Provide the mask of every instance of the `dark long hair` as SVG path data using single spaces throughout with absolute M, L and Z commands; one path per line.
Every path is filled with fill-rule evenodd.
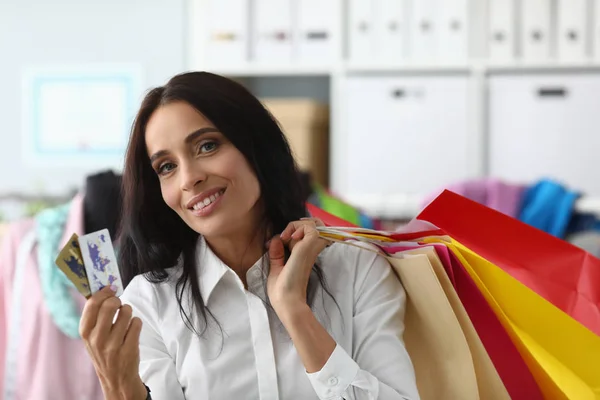
M 123 178 L 123 214 L 121 231 L 119 237 L 119 263 L 125 286 L 137 275 L 144 274 L 148 280 L 155 283 L 167 281 L 169 275 L 166 270 L 177 265 L 182 269 L 176 283 L 176 295 L 182 317 L 189 328 L 200 335 L 205 331 L 208 315 L 212 315 L 203 302 L 199 286 L 195 252 L 198 235 L 163 201 L 158 177 L 153 170 L 146 150 L 145 135 L 146 126 L 153 112 L 162 105 L 182 100 L 200 112 L 218 128 L 245 157 L 253 169 L 259 182 L 267 222 L 273 232 L 281 232 L 290 222 L 307 216 L 298 170 L 287 141 L 278 124 L 257 98 L 241 85 L 224 77 L 204 72 L 192 72 L 174 76 L 166 85 L 150 90 L 144 99 L 135 120 L 127 150 Z M 308 290 L 310 300 L 319 284 L 329 294 L 321 269 L 315 264 Z M 182 301 L 184 294 L 190 297 L 193 310 L 184 309 Z M 194 326 L 193 320 L 198 314 L 205 325 L 200 331 Z

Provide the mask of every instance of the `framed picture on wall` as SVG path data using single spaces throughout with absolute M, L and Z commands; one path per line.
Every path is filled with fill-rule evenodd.
M 134 65 L 92 65 L 90 66 L 59 66 L 30 68 L 24 71 L 23 88 L 23 146 L 26 163 L 34 165 L 89 165 L 93 163 L 107 165 L 122 161 L 130 131 L 142 94 L 142 80 L 141 67 Z

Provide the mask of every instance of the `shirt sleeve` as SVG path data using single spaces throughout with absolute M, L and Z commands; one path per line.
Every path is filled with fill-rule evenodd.
M 142 380 L 150 389 L 153 400 L 185 400 L 182 387 L 178 380 L 174 361 L 168 352 L 160 333 L 160 323 L 157 313 L 157 303 L 152 284 L 145 280 L 144 276 L 138 276 L 131 281 L 121 297 L 122 302 L 131 305 L 133 310 L 133 315 L 140 318 L 143 324 L 140 336 L 140 360 L 139 373 Z
M 325 400 L 355 399 L 360 400 L 418 400 L 419 398 L 413 366 L 403 341 L 406 295 L 402 285 L 385 258 L 364 250 L 360 254 L 355 283 L 355 305 L 353 319 L 353 353 L 352 357 L 338 344 L 322 369 L 308 376 L 319 398 Z

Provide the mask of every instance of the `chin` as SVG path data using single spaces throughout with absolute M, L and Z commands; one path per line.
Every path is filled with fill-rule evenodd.
M 215 216 L 214 220 L 208 219 L 204 221 L 188 221 L 188 225 L 196 232 L 206 238 L 217 237 L 226 235 L 231 232 L 231 226 L 233 225 L 231 220 L 228 222 L 221 218 Z

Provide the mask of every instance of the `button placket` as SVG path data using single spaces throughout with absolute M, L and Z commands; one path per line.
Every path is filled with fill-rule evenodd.
M 261 298 L 249 291 L 246 295 L 250 319 L 250 323 L 253 339 L 257 368 L 260 398 L 266 400 L 279 400 L 279 396 L 275 358 L 267 310 Z M 261 279 L 255 279 L 252 283 L 248 283 L 250 288 L 258 284 L 260 287 Z

